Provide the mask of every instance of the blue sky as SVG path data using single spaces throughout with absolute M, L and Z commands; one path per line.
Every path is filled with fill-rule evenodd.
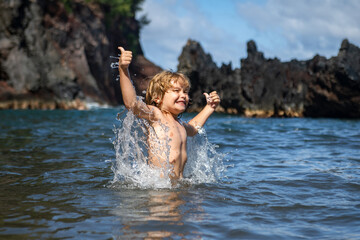
M 282 61 L 288 61 L 295 58 L 299 60 L 310 59 L 317 53 L 328 58 L 337 55 L 342 40 L 346 38 L 355 45 L 360 46 L 360 1 L 354 0 L 220 0 L 145 0 L 142 11 L 138 13 L 138 17 L 145 14 L 151 22 L 142 29 L 140 37 L 145 56 L 151 61 L 165 69 L 177 70 L 178 57 L 189 38 L 200 42 L 206 53 L 210 53 L 217 64 L 232 62 L 232 67 L 239 67 L 241 58 L 246 58 L 246 43 L 251 39 L 255 41 L 259 51 L 263 52 L 266 58 L 278 58 Z

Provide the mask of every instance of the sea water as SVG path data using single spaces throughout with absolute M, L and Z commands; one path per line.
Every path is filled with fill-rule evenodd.
M 71 111 L 6 110 L 0 111 L 0 239 L 360 239 L 360 121 L 348 119 L 249 119 L 234 115 L 213 114 L 204 127 L 205 132 L 188 139 L 189 157 L 185 171 L 188 182 L 175 186 L 155 183 L 160 178 L 148 181 L 140 178 L 147 174 L 151 176 L 151 169 L 142 170 L 130 161 L 125 163 L 130 168 L 129 173 L 123 172 L 117 164 L 121 162 L 123 152 L 116 149 L 119 130 L 130 130 L 123 125 L 132 117 L 122 108 L 96 109 L 85 111 Z M 144 159 L 141 142 L 136 144 L 139 148 L 133 151 L 135 159 Z M 141 131 L 136 136 L 134 129 L 121 135 L 141 139 Z M 130 172 L 138 169 L 141 173 L 135 179 Z M 184 114 L 182 121 L 188 121 L 194 114 Z M 142 127 L 133 121 L 132 126 L 137 130 Z M 124 151 L 134 149 L 124 145 Z

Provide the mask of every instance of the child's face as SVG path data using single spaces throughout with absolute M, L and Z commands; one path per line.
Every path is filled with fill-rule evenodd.
M 174 115 L 177 115 L 183 113 L 186 109 L 189 102 L 189 97 L 188 93 L 189 91 L 188 87 L 186 87 L 183 80 L 180 79 L 175 82 L 176 81 L 172 81 L 172 87 L 169 88 L 165 93 L 162 100 L 161 105 L 161 110 L 164 110 L 169 112 Z

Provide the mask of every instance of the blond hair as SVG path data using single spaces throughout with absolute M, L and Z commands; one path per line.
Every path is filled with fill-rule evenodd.
M 167 71 L 162 71 L 154 76 L 150 81 L 147 90 L 145 100 L 146 104 L 150 105 L 159 106 L 158 104 L 160 103 L 164 96 L 165 92 L 173 86 L 173 83 L 175 83 L 181 80 L 185 88 L 190 88 L 191 85 L 189 80 L 184 74 L 175 72 Z

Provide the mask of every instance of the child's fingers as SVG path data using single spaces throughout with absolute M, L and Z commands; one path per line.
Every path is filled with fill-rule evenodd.
M 210 93 L 210 96 L 211 100 L 216 102 L 220 102 L 220 98 L 216 91 L 214 91 Z
M 119 67 L 122 66 L 127 66 L 131 63 L 132 59 L 132 53 L 131 51 L 127 51 L 122 47 L 118 47 L 119 51 L 120 49 L 121 54 L 119 58 Z
M 119 51 L 120 49 L 121 54 L 126 50 L 122 47 L 118 47 Z
M 203 93 L 206 98 L 207 104 L 209 104 L 212 108 L 216 108 L 218 106 L 220 102 L 220 98 L 217 93 L 218 92 L 214 91 L 209 94 L 207 93 Z
M 210 99 L 210 97 L 208 93 L 203 93 L 203 95 L 205 96 L 207 103 Z
M 207 99 L 220 99 L 220 98 L 216 91 L 211 92 L 210 94 L 206 93 L 203 93 Z
M 132 58 L 132 56 L 122 56 L 121 59 L 122 62 L 131 62 Z
M 210 96 L 213 98 L 219 98 L 219 96 L 216 91 L 214 91 L 210 93 Z
M 122 47 L 118 47 L 119 51 L 120 49 L 121 57 L 125 58 L 130 57 L 132 57 L 132 52 L 131 51 L 127 51 Z
M 212 98 L 212 102 L 218 102 L 216 103 L 220 102 L 220 98 L 218 97 L 214 98 Z
M 131 59 L 132 57 L 132 52 L 130 51 L 126 51 L 122 52 L 122 53 L 120 57 L 123 59 Z

